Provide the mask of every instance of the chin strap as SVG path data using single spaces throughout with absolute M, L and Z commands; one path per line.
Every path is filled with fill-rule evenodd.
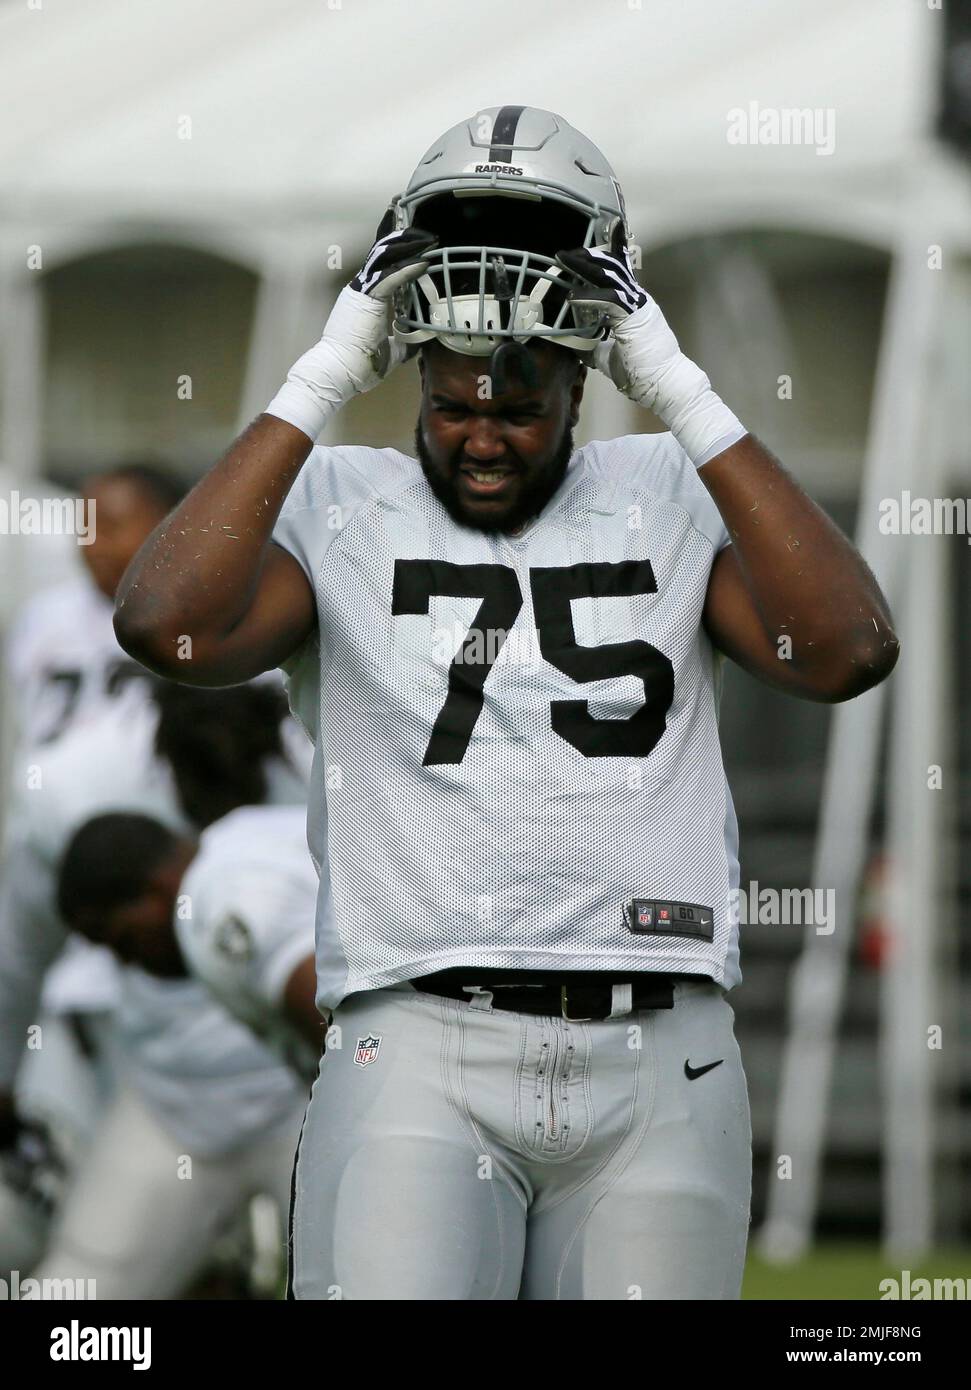
M 526 389 L 532 389 L 537 386 L 539 378 L 536 364 L 524 344 L 515 340 L 507 340 L 500 343 L 493 349 L 490 360 L 489 369 L 493 394 L 502 394 L 506 389 L 510 367 Z

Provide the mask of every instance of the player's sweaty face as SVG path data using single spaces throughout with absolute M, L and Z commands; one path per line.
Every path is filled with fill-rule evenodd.
M 488 372 L 490 359 L 451 352 L 436 344 L 423 354 L 421 411 L 416 432 L 416 450 L 432 490 L 459 524 L 488 531 L 513 532 L 542 511 L 562 480 L 573 451 L 572 428 L 577 419 L 583 376 L 575 359 L 539 343 L 528 349 L 536 367 L 536 380 L 529 386 L 511 372 L 501 391 L 494 391 Z

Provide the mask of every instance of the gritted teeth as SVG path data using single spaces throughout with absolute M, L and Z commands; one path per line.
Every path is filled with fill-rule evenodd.
M 470 475 L 475 481 L 485 483 L 492 482 L 511 475 L 511 470 L 506 469 L 482 470 L 465 469 L 464 471 Z

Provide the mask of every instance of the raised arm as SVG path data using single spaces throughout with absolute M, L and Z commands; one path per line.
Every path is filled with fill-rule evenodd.
M 235 684 L 282 663 L 301 645 L 316 624 L 315 599 L 303 569 L 286 551 L 272 543 L 272 531 L 288 493 L 329 417 L 352 397 L 375 386 L 405 354 L 388 336 L 388 304 L 395 288 L 428 267 L 420 258 L 434 240 L 422 232 L 391 230 L 390 212 L 361 271 L 340 294 L 319 342 L 293 366 L 286 383 L 268 407 L 147 540 L 126 571 L 116 596 L 115 631 L 121 646 L 149 669 L 184 683 L 207 685 Z
M 752 674 L 792 694 L 817 701 L 836 702 L 855 697 L 887 677 L 896 662 L 900 649 L 886 601 L 871 571 L 856 548 L 759 441 L 748 434 L 701 469 L 699 476 L 718 506 L 734 544 L 723 549 L 713 565 L 705 608 L 705 626 L 716 645 Z
M 315 621 L 314 597 L 305 573 L 294 558 L 270 541 L 283 501 L 314 444 L 305 432 L 272 414 L 263 414 L 241 434 L 224 456 L 149 537 L 128 568 L 116 594 L 115 631 L 121 646 L 140 662 L 160 674 L 181 682 L 214 685 L 238 683 L 283 662 L 311 632 Z
M 610 250 L 586 249 L 560 252 L 559 260 L 590 286 L 573 297 L 600 309 L 612 325 L 612 335 L 594 355 L 594 363 L 631 399 L 652 409 L 667 425 L 697 468 L 734 542 L 716 557 L 709 584 L 703 621 L 714 643 L 751 673 L 797 696 L 830 703 L 855 697 L 887 677 L 897 661 L 899 646 L 885 599 L 860 553 L 762 444 L 751 435 L 714 392 L 704 371 L 682 353 L 659 308 L 634 277 L 622 229 L 618 224 Z

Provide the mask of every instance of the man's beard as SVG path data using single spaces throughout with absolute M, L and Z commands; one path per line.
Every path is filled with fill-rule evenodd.
M 454 521 L 461 526 L 490 533 L 515 533 L 542 512 L 562 483 L 575 448 L 572 427 L 567 426 L 560 443 L 549 461 L 541 468 L 528 474 L 516 463 L 523 481 L 517 501 L 505 512 L 486 523 L 477 519 L 468 512 L 459 495 L 457 482 L 458 462 L 443 476 L 432 464 L 422 436 L 420 416 L 415 433 L 415 450 L 431 489 Z

